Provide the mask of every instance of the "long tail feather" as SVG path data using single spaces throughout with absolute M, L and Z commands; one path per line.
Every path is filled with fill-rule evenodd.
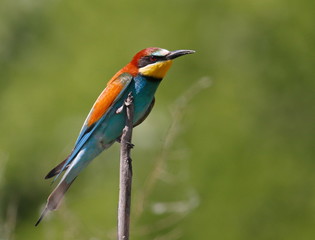
M 73 149 L 70 154 L 69 154 L 65 160 L 60 163 L 49 172 L 45 177 L 45 179 L 48 179 L 53 177 L 59 174 L 61 173 L 59 172 L 66 170 L 69 166 L 71 162 L 68 163 L 67 162 L 73 151 Z M 64 165 L 67 163 L 67 165 L 65 167 Z
M 45 177 L 45 179 L 48 179 L 53 177 L 60 173 L 61 170 L 65 164 L 68 158 L 67 158 L 50 171 Z M 67 166 L 66 166 L 64 170 L 66 170 L 67 169 L 69 165 Z
M 41 214 L 40 218 L 38 220 L 35 225 L 35 226 L 39 226 L 38 225 L 47 214 L 48 213 L 48 209 L 46 206 L 45 208 Z
M 66 180 L 63 180 L 54 190 L 50 195 L 48 198 L 46 206 L 37 222 L 36 222 L 35 226 L 36 226 L 41 222 L 43 218 L 47 215 L 48 211 L 52 211 L 57 209 L 64 195 L 71 185 L 76 178 L 75 178 L 69 183 L 67 183 Z

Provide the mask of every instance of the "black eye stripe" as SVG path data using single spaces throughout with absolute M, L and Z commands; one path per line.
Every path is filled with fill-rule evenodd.
M 159 56 L 145 56 L 141 58 L 140 58 L 138 62 L 138 67 L 140 68 L 153 63 L 155 62 L 164 60 L 166 58 Z

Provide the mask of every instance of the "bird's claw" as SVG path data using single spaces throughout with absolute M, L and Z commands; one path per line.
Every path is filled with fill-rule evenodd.
M 130 142 L 127 142 L 125 143 L 129 146 L 127 147 L 133 148 L 135 145 Z M 116 139 L 116 142 L 121 143 L 121 137 L 120 137 Z
M 130 142 L 126 142 L 126 144 L 129 146 L 127 147 L 133 148 L 135 145 Z
M 125 106 L 125 104 L 123 104 L 123 105 L 119 107 L 116 111 L 116 115 L 117 114 L 123 113 L 122 112 Z
M 118 109 L 117 107 L 116 114 L 118 114 L 122 113 L 124 108 L 130 106 L 130 105 L 133 101 L 133 99 L 132 92 L 131 92 L 127 95 L 129 96 L 125 99 L 124 104 L 122 104 Z
M 124 104 L 126 107 L 130 106 L 133 101 L 133 97 L 132 92 L 129 92 L 128 97 L 125 99 Z

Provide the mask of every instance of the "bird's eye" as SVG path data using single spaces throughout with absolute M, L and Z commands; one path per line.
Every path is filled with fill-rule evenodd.
M 157 58 L 153 56 L 150 56 L 150 61 L 153 62 L 157 61 Z

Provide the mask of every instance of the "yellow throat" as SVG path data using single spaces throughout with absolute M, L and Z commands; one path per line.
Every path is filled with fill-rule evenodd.
M 139 73 L 145 76 L 161 79 L 164 77 L 171 66 L 172 64 L 172 60 L 166 60 L 168 61 L 156 62 L 157 63 L 147 65 L 139 69 Z

